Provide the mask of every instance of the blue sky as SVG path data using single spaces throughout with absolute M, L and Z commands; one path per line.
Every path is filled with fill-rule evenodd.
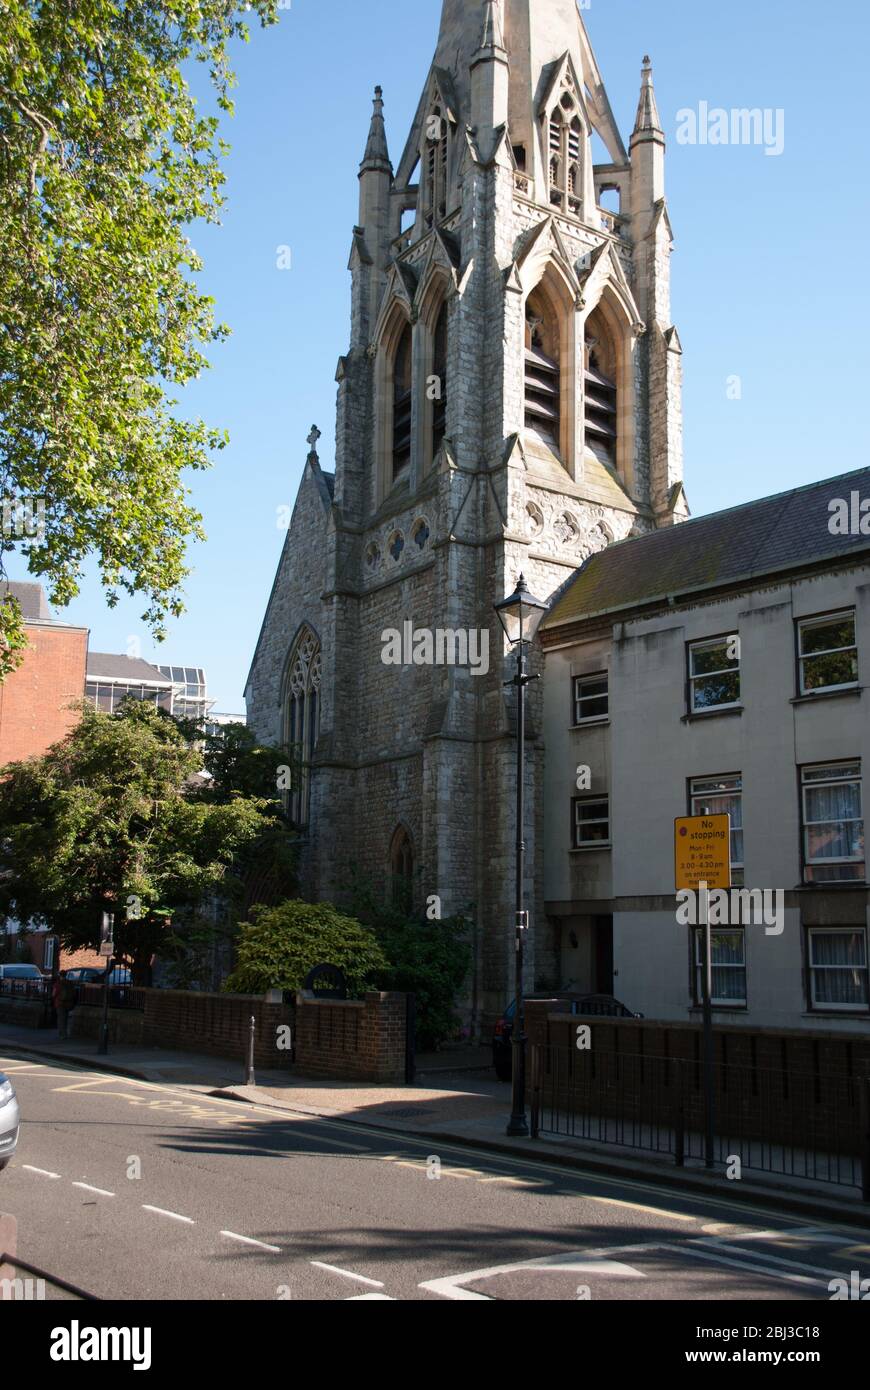
M 697 0 L 592 0 L 584 13 L 617 119 L 627 142 L 636 110 L 642 56 L 651 53 L 662 121 L 668 136 L 667 189 L 675 236 L 672 309 L 684 348 L 686 485 L 694 514 L 701 514 L 865 465 L 867 285 L 863 252 L 870 212 L 864 95 L 870 21 L 864 0 L 836 0 L 824 8 L 804 0 L 732 0 L 728 5 L 700 5 Z M 364 149 L 374 84 L 383 84 L 391 154 L 396 165 L 434 52 L 441 0 L 292 0 L 275 29 L 259 32 L 237 54 L 237 114 L 223 132 L 230 141 L 226 214 L 221 228 L 195 229 L 194 241 L 205 257 L 203 280 L 234 336 L 212 352 L 213 369 L 184 393 L 183 410 L 230 430 L 231 442 L 210 473 L 193 477 L 194 500 L 204 514 L 209 541 L 192 549 L 186 613 L 158 650 L 138 619 L 145 602 L 127 599 L 111 612 L 91 571 L 79 599 L 57 616 L 91 628 L 91 649 L 122 651 L 137 637 L 145 659 L 204 666 L 220 709 L 237 711 L 281 548 L 278 509 L 294 502 L 313 421 L 321 428 L 320 461 L 333 467 L 336 359 L 346 350 L 349 328 L 348 252 L 358 209 L 357 169 Z M 677 144 L 678 112 L 705 101 L 712 108 L 759 107 L 784 110 L 785 151 L 769 158 L 760 147 Z M 277 269 L 277 247 L 290 247 L 292 269 Z M 740 377 L 741 399 L 729 399 L 729 378 Z M 12 557 L 9 576 L 24 578 L 20 560 Z

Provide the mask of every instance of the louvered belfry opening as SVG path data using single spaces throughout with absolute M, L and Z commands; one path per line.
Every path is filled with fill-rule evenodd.
M 397 348 L 394 361 L 393 422 L 393 478 L 397 478 L 410 463 L 411 453 L 412 391 L 412 330 L 409 323 L 404 329 Z
M 558 358 L 557 329 L 539 297 L 531 296 L 527 305 L 525 339 L 525 427 L 527 434 L 537 438 L 558 452 L 560 431 L 560 364 Z
M 446 302 L 441 308 L 435 327 L 433 349 L 433 375 L 436 379 L 437 394 L 433 402 L 432 452 L 433 461 L 441 447 L 446 433 L 447 392 L 447 332 L 448 312 Z
M 616 468 L 617 422 L 617 383 L 611 373 L 614 369 L 605 342 L 598 336 L 593 326 L 587 329 L 585 348 L 585 368 L 584 372 L 586 445 L 598 459 L 612 469 Z

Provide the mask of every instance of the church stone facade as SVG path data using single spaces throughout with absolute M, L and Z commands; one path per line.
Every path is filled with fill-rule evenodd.
M 636 125 L 625 149 L 576 0 L 445 0 L 437 47 L 404 150 L 394 166 L 388 149 L 379 87 L 359 176 L 360 212 L 351 240 L 352 316 L 348 351 L 339 360 L 335 474 L 321 470 L 315 431 L 246 689 L 249 722 L 262 740 L 296 745 L 305 766 L 289 795 L 291 814 L 304 831 L 303 882 L 307 896 L 339 900 L 351 864 L 386 887 L 399 880 L 418 908 L 437 895 L 443 915 L 474 909 L 474 969 L 464 1006 L 474 1028 L 484 1028 L 505 1006 L 512 980 L 515 757 L 512 675 L 515 666 L 492 606 L 513 590 L 521 570 L 535 595 L 549 600 L 589 555 L 615 541 L 682 520 L 681 347 L 669 310 L 671 230 L 664 190 L 665 144 L 648 59 L 644 60 Z M 544 917 L 541 888 L 543 758 L 538 684 L 529 687 L 527 881 L 529 985 L 558 985 L 559 928 Z M 490 659 L 487 673 L 458 663 L 386 665 L 384 633 L 419 631 L 488 634 Z M 607 162 L 594 163 L 593 134 L 606 148 Z

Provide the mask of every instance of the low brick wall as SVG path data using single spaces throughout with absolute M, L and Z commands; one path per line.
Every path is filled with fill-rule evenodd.
M 38 1029 L 49 1026 L 49 1020 L 44 1003 L 37 999 L 29 1000 L 0 996 L 0 1022 L 6 1022 L 17 1026 Z
M 291 1051 L 279 1049 L 280 1029 L 290 1027 L 293 1031 L 293 1009 L 283 1004 L 267 1002 L 264 997 L 183 991 L 148 989 L 141 992 L 144 999 L 143 1045 L 206 1053 L 243 1062 L 247 1055 L 251 1016 L 255 1019 L 254 1066 L 273 1068 L 292 1065 Z
M 130 1009 L 110 1009 L 108 1016 L 109 1041 L 115 1043 L 142 1047 L 144 1039 L 144 1016 L 142 1012 Z M 79 1004 L 69 1013 L 68 1030 L 70 1038 L 83 1038 L 99 1040 L 103 1017 L 103 1008 L 96 1006 Z
M 298 1071 L 317 1076 L 398 1084 L 405 1082 L 406 1015 L 406 994 L 370 992 L 360 1001 L 315 1000 L 302 993 L 296 996 L 295 1054 Z
M 740 1028 L 717 1025 L 714 1034 L 717 1131 L 737 1137 L 817 1147 L 854 1156 L 866 1149 L 866 1110 L 870 1072 L 870 1035 Z M 703 1046 L 701 1025 L 643 1020 L 577 1017 L 570 1014 L 567 1001 L 528 1001 L 525 1026 L 530 1045 L 540 1044 L 536 1073 L 533 1052 L 532 1085 L 537 1083 L 543 1105 L 652 1121 L 654 1111 L 662 1122 L 675 1124 L 678 1113 L 687 1127 L 697 1129 L 703 1125 Z M 577 1049 L 577 1028 L 586 1025 L 591 1029 L 591 1049 Z

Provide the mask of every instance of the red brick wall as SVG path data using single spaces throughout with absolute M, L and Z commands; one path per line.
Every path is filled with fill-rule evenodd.
M 78 714 L 68 708 L 70 703 L 84 699 L 88 640 L 88 630 L 61 626 L 28 624 L 26 628 L 29 644 L 21 667 L 10 675 L 0 687 L 0 766 L 43 754 L 54 743 L 62 739 L 77 720 Z
M 361 1001 L 312 1000 L 298 993 L 296 1003 L 295 1050 L 297 1068 L 301 1072 L 317 1076 L 398 1084 L 405 1084 L 406 995 L 402 994 L 369 992 Z
M 292 1009 L 282 1004 L 266 1003 L 263 997 L 183 991 L 143 989 L 144 1007 L 143 1041 L 144 1045 L 212 1054 L 244 1063 L 247 1053 L 251 1017 L 255 1017 L 255 1066 L 273 1068 L 291 1065 L 291 1052 L 278 1049 L 279 1027 L 293 1025 Z

